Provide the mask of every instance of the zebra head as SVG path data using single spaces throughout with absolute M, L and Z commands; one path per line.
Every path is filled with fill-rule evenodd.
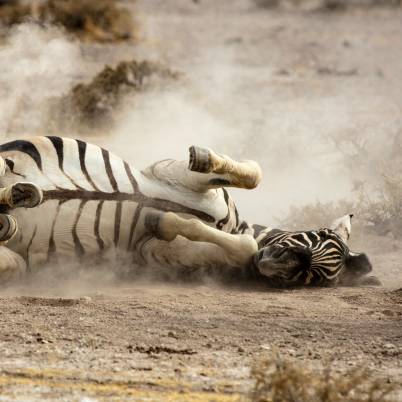
M 330 228 L 325 228 L 318 230 L 295 232 L 288 232 L 276 229 L 268 231 L 258 237 L 259 251 L 254 257 L 254 264 L 261 274 L 271 279 L 274 284 L 285 286 L 292 285 L 325 285 L 341 283 L 357 283 L 357 279 L 367 274 L 372 270 L 372 266 L 367 256 L 362 253 L 355 253 L 350 250 L 347 244 L 351 231 L 351 220 L 354 215 L 346 215 L 333 222 Z

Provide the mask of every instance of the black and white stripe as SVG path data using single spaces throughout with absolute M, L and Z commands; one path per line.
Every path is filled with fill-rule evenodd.
M 316 231 L 290 232 L 274 229 L 275 230 L 264 231 L 256 237 L 260 252 L 263 253 L 263 248 L 274 245 L 278 247 L 293 247 L 307 249 L 311 252 L 311 263 L 307 270 L 291 271 L 284 279 L 289 283 L 300 283 L 305 285 L 330 283 L 334 281 L 344 267 L 344 262 L 349 254 L 349 248 L 341 238 L 333 231 L 329 229 L 321 229 Z
M 143 221 L 142 213 L 150 208 L 166 211 L 192 215 L 207 223 L 223 227 L 227 224 L 231 214 L 217 222 L 214 217 L 205 212 L 168 199 L 148 196 L 141 191 L 138 171 L 133 172 L 129 164 L 103 148 L 78 140 L 52 136 L 48 137 L 34 137 L 28 140 L 19 140 L 0 145 L 0 152 L 9 166 L 23 167 L 24 180 L 33 182 L 43 189 L 43 202 L 35 212 L 18 211 L 19 214 L 27 214 L 25 219 L 19 219 L 26 225 L 31 220 L 28 214 L 37 213 L 45 217 L 39 225 L 36 221 L 33 227 L 20 228 L 29 235 L 22 251 L 28 262 L 31 253 L 45 253 L 48 261 L 52 260 L 61 250 L 63 254 L 73 253 L 80 257 L 98 252 L 102 253 L 107 247 L 114 246 L 130 252 L 135 250 L 138 241 L 143 235 L 137 226 Z M 225 200 L 229 208 L 230 198 L 225 194 Z M 12 174 L 22 174 L 17 171 L 10 170 Z

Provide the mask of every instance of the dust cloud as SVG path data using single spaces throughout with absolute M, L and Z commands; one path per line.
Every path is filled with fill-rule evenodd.
M 78 43 L 68 39 L 62 31 L 57 28 L 49 26 L 42 27 L 34 24 L 26 23 L 17 26 L 12 29 L 4 44 L 0 48 L 0 127 L 2 138 L 13 136 L 39 133 L 45 124 L 49 102 L 53 97 L 63 94 L 83 73 L 85 67 L 82 63 L 81 51 Z
M 80 137 L 107 147 L 141 169 L 159 159 L 171 158 L 186 159 L 188 147 L 193 144 L 209 147 L 238 159 L 256 159 L 261 165 L 265 176 L 260 188 L 252 191 L 232 190 L 242 217 L 257 223 L 273 225 L 285 214 L 291 205 L 353 198 L 352 190 L 356 180 L 370 180 L 380 173 L 373 171 L 391 151 L 392 145 L 387 139 L 387 133 L 398 133 L 399 111 L 382 80 L 376 77 L 369 86 L 362 78 L 344 77 L 335 85 L 332 78 L 321 78 L 321 87 L 317 85 L 317 77 L 310 71 L 295 72 L 291 86 L 287 75 L 281 76 L 278 72 L 278 61 L 269 61 L 262 68 L 256 54 L 254 60 L 247 59 L 236 43 L 242 43 L 243 38 L 231 37 L 213 47 L 190 50 L 187 58 L 183 58 L 179 50 L 172 48 L 172 55 L 167 56 L 163 36 L 166 28 L 157 17 L 145 19 L 143 29 L 149 36 L 138 53 L 151 53 L 153 58 L 167 63 L 183 73 L 183 77 L 174 85 L 167 88 L 158 88 L 124 99 L 122 106 L 116 113 L 116 123 L 108 135 Z M 81 45 L 56 28 L 25 24 L 15 28 L 0 51 L 1 131 L 8 138 L 24 134 L 58 134 L 47 131 L 48 107 L 54 97 L 61 96 L 77 83 L 88 77 L 91 61 L 85 56 Z M 365 161 L 359 160 L 356 144 L 364 145 Z M 284 55 L 283 64 L 290 64 Z M 74 138 L 78 133 L 68 133 Z

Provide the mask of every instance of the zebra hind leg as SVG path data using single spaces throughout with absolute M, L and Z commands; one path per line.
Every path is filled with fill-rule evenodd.
M 17 208 L 21 207 L 28 208 L 34 208 L 42 202 L 43 196 L 41 189 L 33 183 L 23 182 L 19 182 L 0 189 L 0 205 L 2 204 L 7 206 L 10 208 Z
M 171 212 L 164 213 L 155 211 L 147 214 L 145 218 L 145 225 L 148 231 L 161 240 L 172 241 L 179 235 L 186 238 L 191 241 L 211 243 L 219 246 L 218 252 L 221 260 L 222 265 L 237 267 L 247 267 L 254 255 L 258 250 L 257 244 L 252 236 L 244 234 L 232 234 L 226 233 L 211 227 L 196 219 L 183 219 L 176 214 Z M 188 251 L 191 255 L 191 246 Z
M 35 207 L 42 202 L 43 196 L 41 189 L 33 183 L 25 182 L 17 182 L 17 183 L 10 185 L 6 187 L 0 187 L 0 205 L 4 205 L 10 208 L 16 208 L 20 207 L 31 208 Z M 8 164 L 4 158 L 0 156 L 0 177 L 6 175 L 8 167 Z
M 247 160 L 247 161 L 238 162 L 224 155 L 219 155 L 209 149 L 193 146 L 189 150 L 190 154 L 189 161 L 189 170 L 201 173 L 214 173 L 224 176 L 221 178 L 211 178 L 211 185 L 218 184 L 248 189 L 253 189 L 259 184 L 262 178 L 262 174 L 261 169 L 258 164 L 254 161 Z

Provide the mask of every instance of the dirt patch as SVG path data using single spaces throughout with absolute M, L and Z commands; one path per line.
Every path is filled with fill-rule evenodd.
M 72 306 L 76 305 L 80 303 L 79 299 L 54 298 L 48 298 L 30 297 L 26 297 L 24 296 L 19 298 L 19 300 L 22 304 L 27 306 L 30 305 L 36 305 L 50 307 L 65 307 Z
M 45 295 L 40 297 L 1 297 L 0 343 L 3 353 L 0 383 L 3 394 L 11 395 L 8 400 L 60 400 L 70 393 L 99 400 L 131 400 L 135 397 L 156 401 L 238 401 L 241 395 L 246 401 L 255 384 L 257 374 L 250 375 L 250 367 L 257 369 L 259 381 L 277 386 L 283 377 L 295 387 L 305 383 L 306 392 L 318 392 L 325 389 L 326 368 L 331 360 L 331 392 L 339 392 L 335 384 L 347 384 L 356 388 L 360 387 L 361 371 L 362 366 L 370 375 L 366 381 L 380 379 L 381 390 L 389 384 L 401 387 L 401 368 L 399 363 L 402 352 L 401 331 L 401 293 L 394 290 L 362 288 L 312 289 L 285 291 L 250 290 L 243 287 L 183 286 L 141 283 L 101 288 L 81 294 L 92 299 L 90 303 L 81 303 L 79 295 L 66 306 L 55 298 L 46 297 L 48 289 L 35 289 Z M 276 350 L 282 358 L 267 361 L 264 357 Z M 281 364 L 275 378 L 270 370 L 272 364 Z
M 114 122 L 114 113 L 126 97 L 134 95 L 151 87 L 176 80 L 180 75 L 159 64 L 147 61 L 133 61 L 121 62 L 115 67 L 107 66 L 88 83 L 80 83 L 76 85 L 62 98 L 53 100 L 49 115 L 51 128 L 68 132 L 89 132 L 100 127 L 105 131 L 111 128 Z
M 129 344 L 128 349 L 131 353 L 134 351 L 151 355 L 163 353 L 171 354 L 192 355 L 197 353 L 197 352 L 190 349 L 180 349 L 163 346 L 157 346 L 147 347 L 139 346 L 133 347 Z
M 109 0 L 89 0 L 84 1 L 66 0 L 48 0 L 46 1 L 36 1 L 28 2 L 22 1 L 6 2 L 0 4 L 0 20 L 3 26 L 12 26 L 30 20 L 36 21 L 42 24 L 46 23 L 50 23 L 64 27 L 68 31 L 77 35 L 81 38 L 95 41 L 108 42 L 126 40 L 134 38 L 137 30 L 130 11 L 120 6 L 117 1 Z

